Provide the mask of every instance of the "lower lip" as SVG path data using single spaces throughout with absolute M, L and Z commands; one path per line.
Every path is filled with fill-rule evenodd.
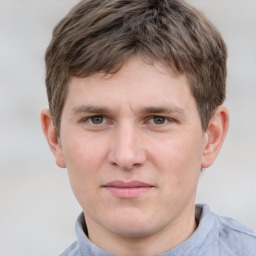
M 154 187 L 124 187 L 126 188 L 120 187 L 104 187 L 109 191 L 115 196 L 121 198 L 135 198 L 140 196 L 147 192 L 149 192 Z

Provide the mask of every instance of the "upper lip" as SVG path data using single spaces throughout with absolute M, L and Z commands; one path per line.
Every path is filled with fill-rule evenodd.
M 102 187 L 113 187 L 126 188 L 143 187 L 153 187 L 153 185 L 140 181 L 136 180 L 130 181 L 126 182 L 128 181 L 114 180 L 116 181 L 112 181 L 107 183 Z

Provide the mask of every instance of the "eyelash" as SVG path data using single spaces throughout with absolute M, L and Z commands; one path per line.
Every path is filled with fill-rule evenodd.
M 153 125 L 161 126 L 166 124 L 168 122 L 172 122 L 175 121 L 171 118 L 168 118 L 160 115 L 152 115 L 154 116 L 150 116 L 146 119 L 148 123 L 149 123 Z M 92 116 L 87 117 L 83 119 L 82 118 L 82 122 L 86 122 L 92 125 L 102 125 L 106 123 L 108 118 L 102 115 L 94 115 Z M 92 120 L 94 119 L 92 118 L 101 118 L 102 120 L 102 122 L 98 123 L 94 123 Z M 154 119 L 162 119 L 163 123 L 156 123 L 155 124 Z
M 83 119 L 82 118 L 82 122 L 86 122 L 91 124 L 92 125 L 100 125 L 106 122 L 106 117 L 105 117 L 102 115 L 94 115 L 92 116 L 87 117 Z M 93 123 L 92 119 L 94 118 L 102 118 L 103 120 L 102 122 L 97 124 L 95 123 Z
M 156 125 L 164 125 L 169 121 L 172 119 L 169 119 L 166 117 L 158 115 L 153 115 L 155 116 L 152 116 L 148 119 L 151 124 Z M 154 122 L 158 119 L 158 121 L 160 121 L 160 123 L 158 123 Z M 161 121 L 162 121 L 164 122 L 161 123 Z

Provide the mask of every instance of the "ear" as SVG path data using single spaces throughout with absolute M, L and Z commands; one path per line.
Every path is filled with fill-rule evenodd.
M 44 134 L 51 150 L 55 157 L 57 165 L 62 168 L 65 168 L 66 166 L 62 149 L 61 145 L 60 140 L 56 132 L 56 130 L 53 124 L 51 116 L 50 111 L 49 109 L 43 109 L 41 113 L 41 123 Z
M 228 129 L 229 121 L 229 116 L 228 111 L 226 107 L 222 105 L 220 105 L 217 109 L 214 115 L 210 121 L 205 135 L 206 137 L 206 144 L 204 149 L 203 156 L 201 164 L 201 168 L 206 168 L 212 165 L 218 154 L 220 150 L 226 135 Z

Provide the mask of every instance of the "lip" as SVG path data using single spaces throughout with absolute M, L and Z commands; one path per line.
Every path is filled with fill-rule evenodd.
M 135 180 L 133 181 L 127 181 L 129 182 L 119 180 L 115 180 L 105 184 L 103 187 L 104 188 L 110 192 L 113 196 L 121 198 L 135 198 L 141 196 L 146 193 L 153 189 L 154 187 L 153 185 L 140 181 Z

